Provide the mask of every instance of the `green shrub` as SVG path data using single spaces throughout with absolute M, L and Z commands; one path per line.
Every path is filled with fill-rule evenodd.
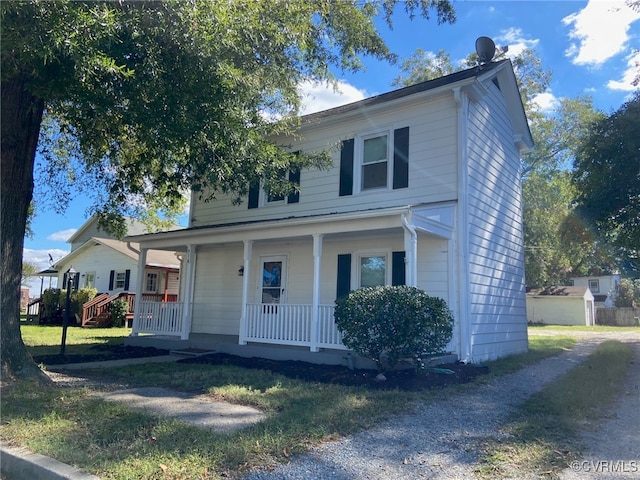
M 336 300 L 335 318 L 338 328 L 342 334 L 344 345 L 360 355 L 374 360 L 381 371 L 393 368 L 401 359 L 409 359 L 415 362 L 417 367 L 421 365 L 421 357 L 442 352 L 452 337 L 453 325 L 453 318 L 444 299 L 428 296 L 424 291 L 414 287 L 400 286 L 389 286 L 385 287 L 369 287 L 350 292 L 350 294 Z
M 640 278 L 634 281 L 630 279 L 620 279 L 619 288 L 619 293 L 616 299 L 615 304 L 616 307 L 635 307 L 640 305 Z
M 125 322 L 128 311 L 128 302 L 123 299 L 119 299 L 112 302 L 111 307 L 112 326 L 121 326 Z
M 70 314 L 69 319 L 70 323 L 75 323 L 75 314 L 82 315 L 83 305 L 94 298 L 97 293 L 97 289 L 88 287 L 77 290 L 73 290 L 71 293 L 70 303 Z M 63 288 L 60 292 L 60 307 L 64 309 L 66 305 L 66 298 L 67 290 Z
M 60 307 L 61 294 L 62 290 L 55 288 L 51 288 L 44 290 L 42 296 L 43 318 L 53 320 L 55 317 L 57 312 Z

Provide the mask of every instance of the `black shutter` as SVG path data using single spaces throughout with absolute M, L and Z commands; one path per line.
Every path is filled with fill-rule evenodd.
M 113 270 L 110 271 L 109 284 L 109 289 L 110 291 L 113 290 L 114 285 L 115 271 Z
M 337 280 L 337 298 L 341 297 L 348 294 L 351 290 L 351 254 L 339 254 L 338 257 Z
M 258 208 L 259 202 L 259 194 L 260 190 L 259 183 L 255 182 L 250 185 L 248 195 L 248 208 L 251 209 Z
M 63 276 L 62 288 L 60 289 L 67 289 L 68 275 L 69 274 L 65 272 Z
M 339 195 L 342 196 L 352 195 L 353 191 L 353 179 L 354 157 L 354 139 L 343 140 L 341 148 L 340 167 Z
M 300 185 L 300 170 L 295 171 L 289 171 L 289 181 L 298 185 Z M 300 193 L 301 192 L 297 191 L 287 196 L 287 203 L 291 204 L 292 203 L 298 203 L 299 201 Z
M 392 286 L 402 285 L 406 285 L 405 255 L 405 251 L 401 251 L 397 252 L 392 252 Z
M 406 188 L 408 187 L 409 160 L 409 127 L 394 130 L 394 152 L 393 175 L 393 189 Z
M 78 290 L 79 288 L 80 276 L 80 272 L 76 272 L 74 278 L 74 290 Z
M 125 272 L 125 281 L 124 290 L 126 290 L 128 291 L 130 283 L 130 274 L 131 272 L 128 268 Z

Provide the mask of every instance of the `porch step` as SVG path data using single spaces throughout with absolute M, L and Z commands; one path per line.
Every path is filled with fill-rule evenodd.
M 88 320 L 87 320 L 83 326 L 85 328 L 101 328 L 106 327 L 110 325 L 112 321 L 110 311 L 99 315 Z

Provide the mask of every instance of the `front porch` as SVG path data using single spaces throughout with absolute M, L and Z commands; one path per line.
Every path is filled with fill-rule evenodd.
M 131 337 L 127 343 L 133 345 L 142 344 L 172 349 L 203 348 L 246 356 L 272 356 L 284 352 L 283 359 L 301 358 L 314 363 L 345 363 L 345 357 L 350 359 L 334 320 L 335 298 L 366 285 L 400 285 L 419 286 L 433 295 L 448 299 L 455 297 L 455 284 L 452 280 L 456 267 L 453 261 L 453 205 L 440 205 L 432 207 L 398 207 L 340 215 L 331 215 L 269 222 L 268 227 L 259 222 L 254 223 L 189 229 L 131 238 L 140 243 L 139 266 L 145 265 L 147 250 L 173 250 L 181 260 L 179 301 L 172 304 L 148 301 L 136 303 Z M 138 270 L 137 292 L 142 293 L 144 279 Z M 326 355 L 336 356 L 333 360 L 322 359 Z M 220 343 L 221 335 L 228 340 Z
M 260 304 L 245 304 L 245 317 L 236 340 L 239 345 L 246 345 L 250 343 L 274 344 L 286 346 L 305 347 L 312 352 L 317 352 L 322 349 L 347 350 L 341 341 L 342 337 L 336 326 L 334 319 L 334 305 L 319 305 L 315 308 L 309 304 Z M 196 335 L 188 331 L 188 322 L 184 321 L 185 302 L 164 302 L 142 301 L 133 325 L 132 336 L 150 335 L 180 339 L 181 341 L 190 340 Z

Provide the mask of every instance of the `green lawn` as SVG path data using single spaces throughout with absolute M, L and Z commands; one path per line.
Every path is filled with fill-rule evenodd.
M 108 328 L 92 329 L 73 326 L 67 328 L 66 346 L 65 353 L 69 355 L 77 355 L 90 353 L 92 347 L 96 345 L 123 345 L 125 337 L 131 333 L 131 328 Z M 62 326 L 45 326 L 21 323 L 21 331 L 23 340 L 32 356 L 59 354 L 62 336 Z
M 580 325 L 565 326 L 561 325 L 531 325 L 528 327 L 529 333 L 534 335 L 538 332 L 552 332 L 557 331 L 580 332 L 591 332 L 595 333 L 600 332 L 640 332 L 640 326 L 616 326 L 596 325 L 592 326 Z
M 624 377 L 632 363 L 632 350 L 628 344 L 615 341 L 606 341 L 582 364 L 549 384 L 544 389 L 527 400 L 511 417 L 509 422 L 502 430 L 504 437 L 483 439 L 480 443 L 483 454 L 483 459 L 477 473 L 486 479 L 518 477 L 518 472 L 528 472 L 538 478 L 554 478 L 572 462 L 581 458 L 579 436 L 579 429 L 593 428 L 597 422 L 610 412 L 608 407 L 624 392 Z
M 450 395 L 453 390 L 445 389 L 415 393 L 395 391 L 377 391 L 360 388 L 301 382 L 272 373 L 229 366 L 209 366 L 182 364 L 151 364 L 107 370 L 109 374 L 123 378 L 131 385 L 152 385 L 206 393 L 214 398 L 258 407 L 268 415 L 265 421 L 230 435 L 214 433 L 172 420 L 154 417 L 130 410 L 124 405 L 106 402 L 93 396 L 88 388 L 43 388 L 27 384 L 14 386 L 12 391 L 2 396 L 2 420 L 0 438 L 8 444 L 25 446 L 34 451 L 80 467 L 105 479 L 175 479 L 182 478 L 215 479 L 233 477 L 254 467 L 272 465 L 323 441 L 369 428 L 390 415 L 406 410 L 410 403 Z M 494 375 L 506 373 L 571 347 L 574 341 L 566 337 L 532 337 L 530 352 L 488 364 Z M 121 342 L 128 329 L 87 330 L 74 328 L 69 330 L 69 337 L 79 349 L 98 342 Z M 36 327 L 23 332 L 31 349 L 54 347 L 59 341 L 60 327 Z M 460 391 L 473 385 L 452 387 Z

